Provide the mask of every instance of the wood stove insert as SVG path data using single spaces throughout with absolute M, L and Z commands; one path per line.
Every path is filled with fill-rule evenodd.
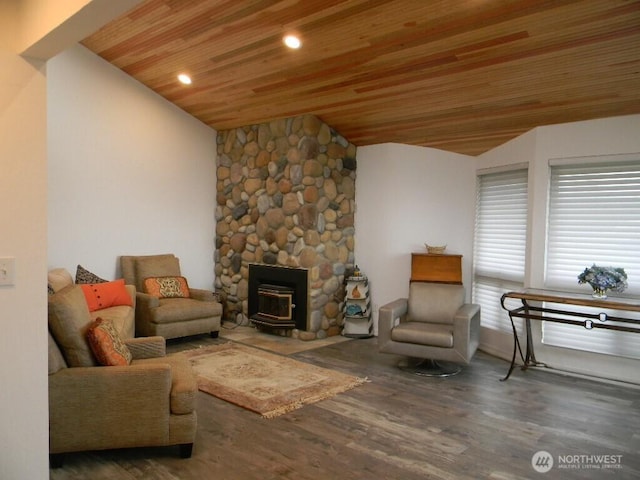
M 308 302 L 308 270 L 300 268 L 292 268 L 258 264 L 249 264 L 249 273 L 248 316 L 253 323 L 259 326 L 278 329 L 292 329 L 307 330 Z

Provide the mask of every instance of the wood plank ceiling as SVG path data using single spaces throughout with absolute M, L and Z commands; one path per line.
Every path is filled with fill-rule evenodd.
M 84 40 L 85 46 L 216 130 L 223 130 L 301 114 L 315 114 L 357 145 L 394 142 L 431 147 L 476 156 L 537 126 L 612 116 L 640 113 L 640 1 L 594 0 L 518 0 L 148 0 Z M 304 45 L 296 51 L 285 48 L 281 38 L 290 31 L 299 34 Z M 175 78 L 180 71 L 192 75 L 193 85 L 183 87 Z

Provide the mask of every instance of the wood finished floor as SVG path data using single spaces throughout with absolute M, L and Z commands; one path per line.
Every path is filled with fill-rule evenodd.
M 424 479 L 466 480 L 487 479 L 640 479 L 640 390 L 536 370 L 516 371 L 507 382 L 500 382 L 509 364 L 479 351 L 463 373 L 443 380 L 406 374 L 396 368 L 399 357 L 377 353 L 377 338 L 346 341 L 293 354 L 292 358 L 371 379 L 366 384 L 332 398 L 269 420 L 201 392 L 197 399 L 198 431 L 192 459 L 180 459 L 177 447 L 149 448 L 68 454 L 63 468 L 50 470 L 51 480 L 216 479 L 266 480 L 377 479 L 411 480 Z M 532 456 L 541 449 L 548 452 L 557 460 L 559 455 L 622 455 L 619 469 L 596 469 L 579 460 L 571 470 L 554 467 L 547 473 L 536 473 L 531 464 Z M 169 344 L 171 352 L 227 340 L 202 337 Z

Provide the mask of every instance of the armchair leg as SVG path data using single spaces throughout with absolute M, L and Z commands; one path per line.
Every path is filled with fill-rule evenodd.
M 211 331 L 210 334 L 211 338 L 218 338 L 219 336 L 219 331 Z
M 187 444 L 180 444 L 180 457 L 183 458 L 191 458 L 193 449 L 193 443 L 189 443 Z
M 58 454 L 51 454 L 49 455 L 49 459 L 50 467 L 55 469 L 60 468 L 63 466 L 64 460 L 64 454 L 60 453 Z

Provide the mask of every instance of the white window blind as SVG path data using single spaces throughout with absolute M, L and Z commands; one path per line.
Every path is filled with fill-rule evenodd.
M 591 293 L 590 285 L 578 285 L 577 276 L 587 267 L 592 265 L 622 267 L 628 275 L 628 289 L 622 294 L 610 293 L 610 295 L 640 295 L 640 155 L 622 160 L 604 158 L 564 165 L 560 163 L 551 167 L 547 241 L 545 288 Z M 573 326 L 549 322 L 543 322 L 543 343 L 558 346 L 615 355 L 640 358 L 640 335 L 598 329 L 588 330 Z M 609 315 L 630 316 L 626 313 L 610 311 Z
M 500 307 L 500 298 L 506 291 L 523 289 L 527 226 L 527 187 L 528 177 L 526 168 L 515 170 L 479 175 L 476 206 L 476 220 L 474 244 L 474 276 L 472 292 L 474 302 L 480 304 L 482 311 L 481 322 L 484 327 L 511 332 L 511 325 L 507 312 Z

